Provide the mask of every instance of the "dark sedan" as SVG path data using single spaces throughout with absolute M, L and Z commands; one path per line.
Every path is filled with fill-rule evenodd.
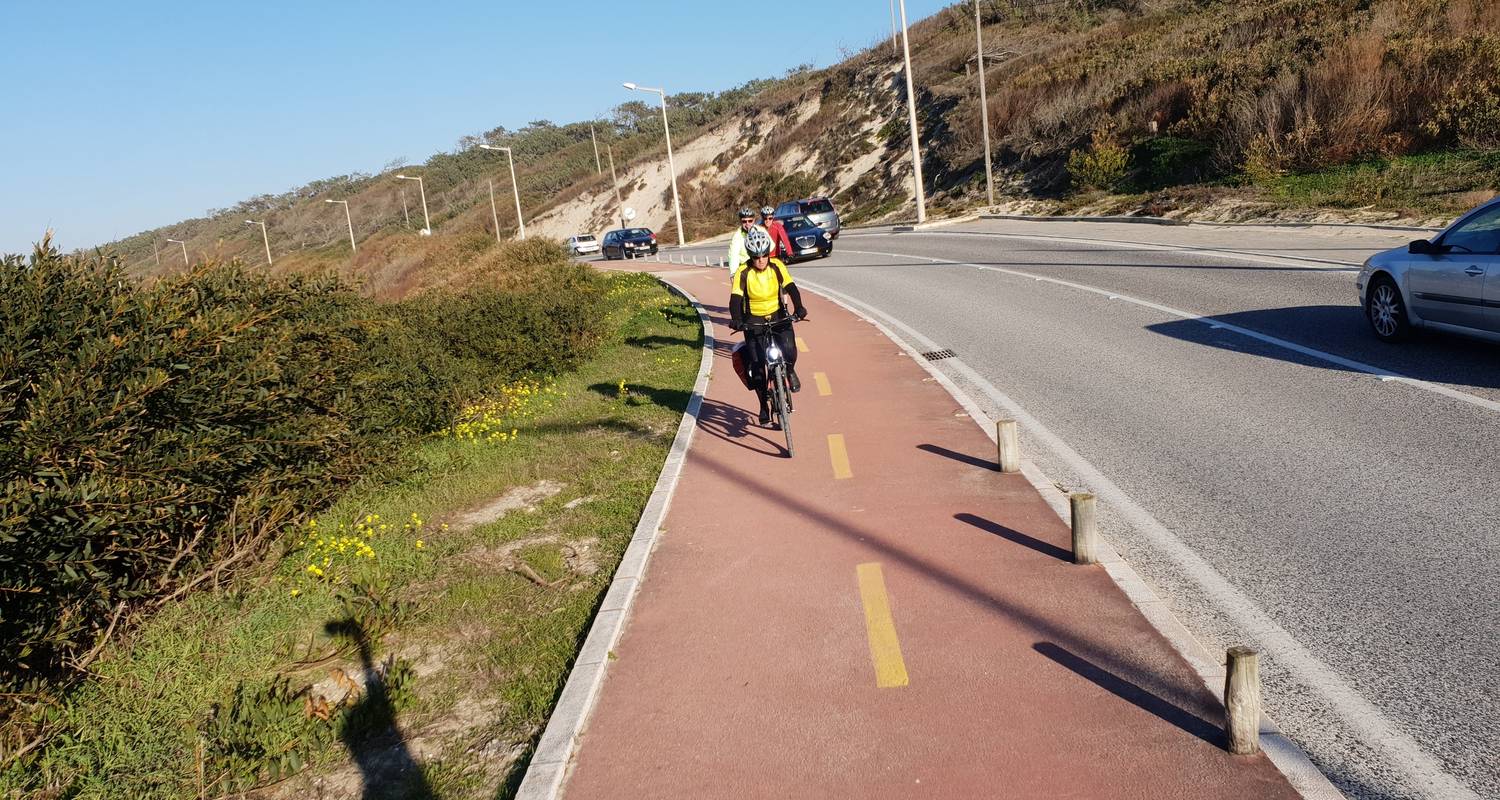
M 648 255 L 654 255 L 659 251 L 655 234 L 648 228 L 628 228 L 610 231 L 605 236 L 602 243 L 602 251 L 606 260 L 633 258 Z
M 833 242 L 828 232 L 804 216 L 798 215 L 787 219 L 783 222 L 793 250 L 788 260 L 795 261 L 826 257 L 832 252 Z

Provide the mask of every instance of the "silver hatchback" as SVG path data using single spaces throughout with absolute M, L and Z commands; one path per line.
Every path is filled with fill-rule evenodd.
M 1360 302 L 1373 331 L 1379 339 L 1392 342 L 1406 338 L 1415 327 L 1468 335 L 1500 342 L 1500 197 L 1465 214 L 1433 239 L 1412 241 L 1407 247 L 1384 251 L 1367 259 L 1357 279 Z

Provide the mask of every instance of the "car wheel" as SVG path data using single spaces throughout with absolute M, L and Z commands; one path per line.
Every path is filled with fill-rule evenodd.
M 1373 280 L 1368 292 L 1365 312 L 1373 332 L 1382 342 L 1398 342 L 1408 338 L 1411 329 L 1408 314 L 1399 289 L 1390 278 L 1382 276 Z

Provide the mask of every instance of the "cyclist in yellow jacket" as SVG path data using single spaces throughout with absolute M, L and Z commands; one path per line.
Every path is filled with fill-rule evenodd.
M 807 313 L 799 291 L 784 263 L 770 256 L 773 245 L 770 235 L 763 228 L 755 227 L 744 237 L 748 259 L 746 266 L 732 277 L 730 302 L 731 330 L 744 330 L 747 323 L 767 323 L 806 319 Z M 760 424 L 768 425 L 771 418 L 768 390 L 764 387 L 765 377 L 758 348 L 746 347 L 746 353 L 750 375 L 756 380 Z M 795 370 L 797 350 L 791 324 L 772 333 L 787 362 L 788 382 L 793 392 L 800 391 L 800 381 Z M 788 315 L 782 294 L 791 300 L 793 311 Z

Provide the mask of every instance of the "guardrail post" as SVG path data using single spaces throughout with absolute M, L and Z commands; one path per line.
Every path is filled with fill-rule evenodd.
M 1071 509 L 1073 561 L 1077 564 L 1098 564 L 1098 543 L 1096 509 L 1096 497 L 1090 493 L 1071 493 L 1069 497 Z
M 1018 430 L 1018 426 L 1015 420 L 1004 419 L 996 421 L 998 463 L 1001 473 L 1016 473 L 1021 471 L 1021 463 Z
M 1226 672 L 1224 698 L 1229 751 L 1239 756 L 1260 752 L 1259 739 L 1262 701 L 1257 652 L 1249 647 L 1236 646 L 1228 649 L 1226 655 Z

